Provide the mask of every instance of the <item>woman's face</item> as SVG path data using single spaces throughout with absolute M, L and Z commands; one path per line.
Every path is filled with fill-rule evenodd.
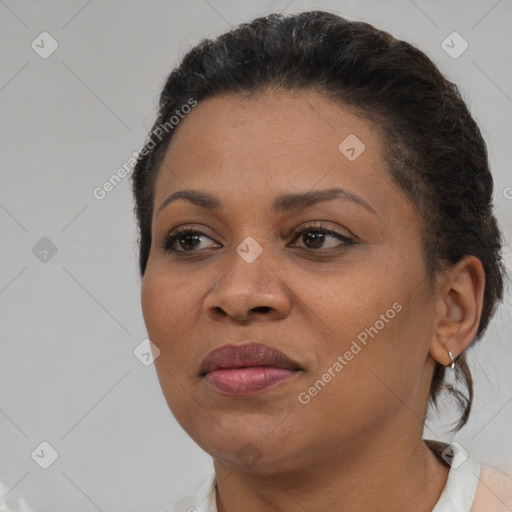
M 232 94 L 213 97 L 199 103 L 179 124 L 156 180 L 151 249 L 142 286 L 142 309 L 149 337 L 161 352 L 154 362 L 166 401 L 181 426 L 203 449 L 226 464 L 267 469 L 293 467 L 362 449 L 371 450 L 373 443 L 401 441 L 406 437 L 421 434 L 433 363 L 428 354 L 434 331 L 434 296 L 423 260 L 419 216 L 387 173 L 379 131 L 368 122 L 315 92 L 267 92 L 247 97 Z M 203 375 L 201 363 L 209 352 L 226 344 L 238 346 L 254 341 L 283 352 L 300 370 L 268 369 L 222 370 Z M 214 198 L 213 204 L 200 204 L 182 197 L 161 206 L 176 191 L 199 191 Z M 179 228 L 200 231 L 166 242 L 166 236 Z M 334 188 L 344 192 L 327 193 Z

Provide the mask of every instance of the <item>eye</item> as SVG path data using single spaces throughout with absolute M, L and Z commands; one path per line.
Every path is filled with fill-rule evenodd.
M 301 238 L 305 244 L 301 247 L 293 244 L 292 247 L 296 247 L 313 250 L 315 252 L 319 252 L 340 249 L 346 246 L 350 246 L 358 243 L 340 232 L 331 229 L 327 229 L 323 224 L 308 227 L 294 233 L 293 242 Z M 190 253 L 197 252 L 202 249 L 213 248 L 204 245 L 202 241 L 203 237 L 213 242 L 212 238 L 201 231 L 188 227 L 184 227 L 173 232 L 164 238 L 162 245 L 162 249 L 167 252 L 182 253 Z M 325 244 L 330 239 L 333 241 L 326 248 Z
M 167 252 L 194 252 L 199 248 L 203 249 L 206 247 L 201 247 L 201 238 L 205 237 L 211 240 L 206 234 L 200 231 L 189 228 L 183 228 L 171 235 L 168 235 L 164 240 L 161 247 Z
M 296 233 L 294 240 L 301 239 L 305 242 L 305 248 L 314 250 L 317 252 L 322 252 L 322 250 L 328 250 L 342 248 L 345 246 L 355 245 L 357 242 L 339 232 L 326 228 L 322 224 L 314 226 L 310 226 Z M 330 239 L 334 240 L 334 245 L 332 242 L 325 248 L 325 243 Z

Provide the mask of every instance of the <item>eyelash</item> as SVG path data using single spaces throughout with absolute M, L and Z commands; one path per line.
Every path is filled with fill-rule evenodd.
M 338 239 L 342 242 L 341 247 L 325 249 L 318 249 L 303 247 L 301 249 L 309 250 L 316 253 L 329 252 L 336 250 L 342 250 L 344 246 L 350 246 L 355 245 L 358 243 L 350 238 L 334 230 L 330 229 L 321 224 L 313 225 L 293 233 L 293 238 L 292 242 L 309 232 L 320 233 L 324 235 L 330 235 Z M 201 235 L 210 238 L 207 234 L 198 230 L 187 227 L 181 227 L 173 234 L 168 234 L 164 239 L 161 245 L 161 247 L 165 252 L 177 254 L 193 254 L 202 251 L 200 250 L 183 250 L 171 249 L 177 240 L 185 235 Z

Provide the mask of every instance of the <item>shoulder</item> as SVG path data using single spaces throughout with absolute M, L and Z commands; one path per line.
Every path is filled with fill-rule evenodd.
M 448 444 L 428 441 L 427 444 L 439 458 L 450 465 L 447 482 L 433 512 L 512 512 L 512 475 L 503 473 L 491 467 L 482 464 L 470 458 L 462 446 L 455 442 Z
M 503 473 L 493 468 L 482 465 L 480 475 L 479 481 L 471 511 L 472 512 L 509 512 L 512 508 L 512 475 Z
M 213 472 L 205 479 L 199 488 L 187 494 L 177 502 L 170 506 L 160 510 L 159 512 L 217 512 L 215 494 L 215 473 Z

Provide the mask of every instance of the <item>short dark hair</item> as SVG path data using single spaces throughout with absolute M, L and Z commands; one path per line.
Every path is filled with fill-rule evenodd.
M 391 177 L 414 204 L 424 221 L 423 238 L 425 262 L 431 278 L 446 265 L 457 263 L 464 255 L 474 255 L 481 261 L 485 272 L 485 286 L 482 313 L 475 340 L 481 338 L 503 294 L 502 237 L 493 213 L 493 181 L 489 168 L 486 144 L 456 85 L 447 80 L 430 59 L 420 50 L 367 23 L 347 20 L 335 14 L 321 11 L 312 11 L 291 15 L 273 14 L 245 23 L 213 40 L 205 39 L 185 54 L 179 66 L 170 73 L 161 94 L 158 114 L 152 133 L 193 97 L 197 102 L 221 93 L 249 93 L 271 89 L 315 91 L 341 104 L 354 108 L 359 115 L 377 123 L 381 130 L 386 149 L 385 157 Z M 144 276 L 150 249 L 155 178 L 173 134 L 171 128 L 156 143 L 148 141 L 137 161 L 131 178 L 139 230 L 139 271 Z M 464 411 L 455 429 L 461 428 L 468 421 L 473 395 L 472 378 L 464 353 L 458 357 L 455 376 L 467 388 L 465 393 L 444 383 L 445 367 L 437 362 L 430 388 L 430 399 L 437 406 L 436 397 L 443 388 L 449 388 Z

